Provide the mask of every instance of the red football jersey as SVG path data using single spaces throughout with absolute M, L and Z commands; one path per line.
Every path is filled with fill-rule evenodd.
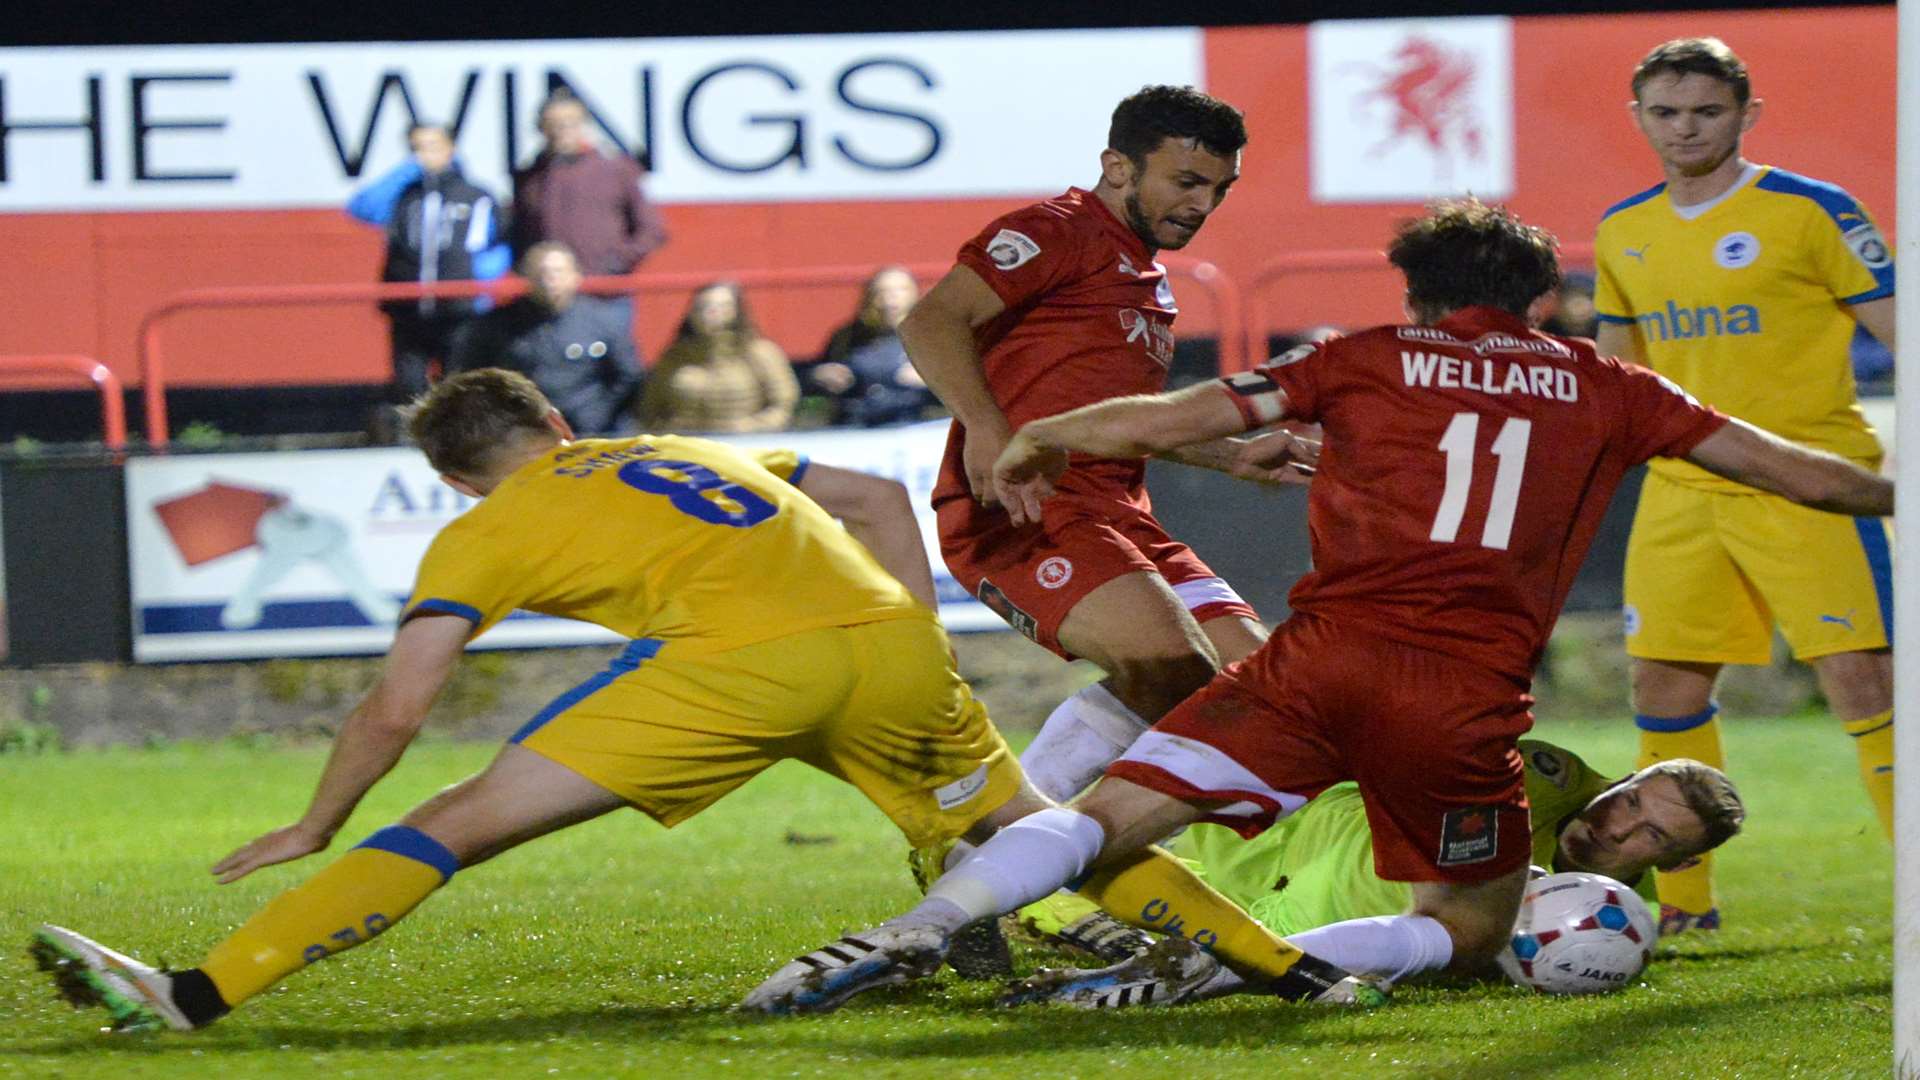
M 1156 393 L 1163 389 L 1173 353 L 1172 325 L 1177 310 L 1167 277 L 1138 236 L 1090 192 L 1072 187 L 1061 196 L 1011 212 L 993 221 L 959 250 L 958 262 L 976 272 L 1006 304 L 1004 313 L 974 331 L 986 382 L 1013 430 L 1030 421 L 1117 396 Z M 1118 485 L 1122 496 L 1139 496 L 1144 481 L 1145 461 L 1076 458 L 1065 488 Z M 960 455 L 966 431 L 956 420 L 950 434 L 934 503 L 968 494 Z
M 1494 308 L 1470 308 L 1429 327 L 1386 326 L 1289 352 L 1250 373 L 1223 379 L 1251 428 L 1276 420 L 1283 390 L 1287 417 L 1322 423 L 1326 439 L 1310 494 L 1309 521 L 1314 567 L 1289 594 L 1293 608 L 1354 623 L 1390 639 L 1442 651 L 1524 679 L 1530 675 L 1614 492 L 1627 470 L 1655 456 L 1683 456 L 1728 421 L 1649 369 L 1597 356 L 1590 341 L 1549 336 Z

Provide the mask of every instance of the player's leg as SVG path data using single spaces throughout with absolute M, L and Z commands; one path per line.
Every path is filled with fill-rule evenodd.
M 1862 779 L 1887 837 L 1893 838 L 1893 667 L 1891 650 L 1831 654 L 1811 661 L 1830 708 L 1854 743 Z
M 459 870 L 541 835 L 624 806 L 621 798 L 561 765 L 517 746 L 508 745 L 485 771 L 434 796 L 394 825 L 380 829 L 311 878 L 274 898 L 190 969 L 168 973 L 145 967 L 60 928 L 43 929 L 37 950 L 47 962 L 72 964 L 56 973 L 69 979 L 99 978 L 94 1002 L 108 1006 L 123 1027 L 153 1026 L 143 1008 L 175 1028 L 203 1027 L 303 966 L 366 942 L 398 922 Z
M 1738 530 L 1727 530 L 1736 559 L 1764 596 L 1795 656 L 1813 666 L 1832 711 L 1852 738 L 1865 788 L 1888 836 L 1892 836 L 1893 753 L 1892 640 L 1892 563 L 1890 535 L 1883 519 L 1854 518 L 1811 510 L 1768 496 L 1745 500 L 1738 512 Z
M 1732 556 L 1722 517 L 1750 496 L 1723 496 L 1688 488 L 1654 473 L 1645 480 L 1628 548 L 1625 573 L 1626 647 L 1631 660 L 1632 702 L 1640 738 L 1639 767 L 1678 757 L 1694 758 L 1717 768 L 1726 767 L 1720 725 L 1711 693 L 1722 664 L 1765 664 L 1771 657 L 1772 617 L 1763 599 Z M 1656 879 L 1663 911 L 1663 933 L 1718 926 L 1719 914 L 1712 883 L 1710 854 L 1673 870 L 1659 872 Z
M 800 959 L 777 973 L 747 998 L 747 1006 L 772 1011 L 825 1010 L 864 989 L 932 971 L 947 938 L 960 928 L 1030 903 L 1079 878 L 1079 889 L 1117 914 L 1166 932 L 1192 935 L 1258 983 L 1287 998 L 1353 997 L 1342 973 L 1310 961 L 1203 883 L 1178 860 L 1147 844 L 1203 816 L 1202 805 L 1226 801 L 1231 817 L 1257 824 L 1305 802 L 1307 797 L 1273 790 L 1224 752 L 1180 734 L 1146 735 L 1078 807 L 1045 809 L 1006 826 L 932 886 L 925 901 L 886 924 Z M 1222 709 L 1239 714 L 1237 703 L 1219 702 L 1201 708 L 1189 701 L 1164 723 L 1196 709 L 1192 725 L 1217 734 L 1236 727 L 1218 722 Z M 838 974 L 871 956 L 888 957 L 872 963 L 871 977 L 840 981 Z
M 1484 967 L 1510 938 L 1527 878 L 1526 866 L 1489 881 L 1468 884 L 1414 883 L 1412 908 L 1407 914 L 1353 919 L 1290 935 L 1289 941 L 1312 955 L 1353 972 L 1368 975 L 1393 983 L 1417 974 L 1447 969 L 1470 973 Z

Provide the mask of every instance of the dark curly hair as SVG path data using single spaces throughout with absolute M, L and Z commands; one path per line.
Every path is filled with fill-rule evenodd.
M 1503 207 L 1490 206 L 1472 197 L 1434 202 L 1425 216 L 1402 223 L 1388 249 L 1388 259 L 1406 278 L 1408 303 L 1422 319 L 1469 306 L 1492 306 L 1523 317 L 1535 299 L 1557 287 L 1560 280 L 1556 238 L 1544 229 L 1524 223 Z
M 1208 151 L 1223 158 L 1239 151 L 1248 142 L 1243 114 L 1228 103 L 1188 86 L 1150 85 L 1122 100 L 1113 113 L 1108 138 L 1108 147 L 1128 157 L 1137 168 L 1144 168 L 1145 158 L 1169 138 L 1195 140 Z

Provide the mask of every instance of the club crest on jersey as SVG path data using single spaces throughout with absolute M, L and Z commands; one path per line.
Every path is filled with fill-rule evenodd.
M 1038 584 L 1047 589 L 1057 589 L 1069 582 L 1073 574 L 1073 565 L 1068 559 L 1058 556 L 1046 558 L 1036 569 L 1035 578 Z
M 1871 270 L 1884 269 L 1892 264 L 1892 256 L 1880 233 L 1871 222 L 1860 224 L 1845 232 L 1843 239 L 1859 260 Z
M 1040 253 L 1041 247 L 1025 234 L 1011 229 L 1001 229 L 986 246 L 987 254 L 999 270 L 1006 271 L 1012 270 L 1024 264 Z
M 1737 231 L 1725 235 L 1715 243 L 1714 256 L 1716 263 L 1724 269 L 1739 269 L 1754 264 L 1760 253 L 1760 243 L 1753 234 L 1743 231 Z
M 1536 773 L 1552 783 L 1560 790 L 1565 790 L 1570 777 L 1564 764 L 1555 752 L 1543 749 L 1533 751 L 1530 760 Z

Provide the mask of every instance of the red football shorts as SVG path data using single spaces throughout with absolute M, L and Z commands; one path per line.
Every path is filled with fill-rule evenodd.
M 1357 780 L 1367 810 L 1377 874 L 1392 881 L 1470 883 L 1496 878 L 1530 863 L 1531 836 L 1517 739 L 1532 727 L 1531 696 L 1523 683 L 1466 661 L 1337 626 L 1327 619 L 1296 613 L 1253 655 L 1231 666 L 1152 727 L 1108 770 L 1108 774 L 1187 801 L 1220 803 L 1205 819 L 1252 837 L 1336 782 Z
M 943 559 L 956 580 L 1018 631 L 1056 654 L 1073 659 L 1057 640 L 1060 624 L 1079 601 L 1099 586 L 1130 572 L 1158 572 L 1198 622 L 1235 614 L 1257 620 L 1256 611 L 1185 545 L 1172 539 L 1148 511 L 1126 499 L 1061 492 L 1047 502 L 1042 525 L 1013 528 L 1002 510 L 984 511 L 968 498 L 951 498 L 936 507 Z

